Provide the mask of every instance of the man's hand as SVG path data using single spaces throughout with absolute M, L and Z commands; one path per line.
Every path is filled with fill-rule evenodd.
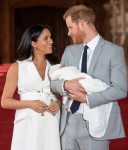
M 70 90 L 77 92 L 83 92 L 84 94 L 85 91 L 83 87 L 79 82 L 79 80 L 84 79 L 82 78 L 78 78 L 74 79 L 65 81 L 64 86 L 64 91 L 65 89 L 68 93 Z
M 87 103 L 86 94 L 85 92 L 81 92 L 77 91 L 78 92 L 71 90 L 68 91 L 68 96 L 72 99 L 73 99 L 82 103 Z

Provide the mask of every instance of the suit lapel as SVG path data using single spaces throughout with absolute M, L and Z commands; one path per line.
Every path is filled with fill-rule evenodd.
M 90 64 L 88 71 L 88 74 L 91 75 L 92 75 L 93 70 L 95 66 L 99 56 L 100 55 L 103 48 L 104 42 L 104 40 L 101 36 L 100 39 L 94 51 Z

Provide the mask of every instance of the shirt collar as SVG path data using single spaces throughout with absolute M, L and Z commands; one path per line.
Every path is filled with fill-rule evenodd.
M 100 35 L 99 34 L 94 38 L 87 44 L 86 45 L 90 48 L 88 49 L 94 50 L 100 38 Z M 85 44 L 84 45 L 85 47 Z

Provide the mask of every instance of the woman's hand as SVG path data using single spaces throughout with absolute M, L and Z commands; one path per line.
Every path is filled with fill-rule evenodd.
M 56 114 L 60 109 L 60 102 L 58 101 L 53 101 L 53 99 L 48 107 L 48 110 L 46 111 L 50 112 L 54 117 Z
M 30 108 L 35 111 L 42 114 L 42 116 L 44 112 L 47 111 L 48 107 L 48 105 L 46 105 L 43 101 L 37 100 L 32 100 L 30 104 Z

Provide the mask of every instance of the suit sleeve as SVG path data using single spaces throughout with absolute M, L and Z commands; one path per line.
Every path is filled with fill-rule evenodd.
M 55 81 L 51 81 L 51 86 L 52 92 L 53 90 L 56 94 L 57 93 L 61 95 L 65 95 L 66 94 L 63 90 L 63 84 L 64 80 L 53 80 Z M 66 66 L 65 59 L 67 51 L 67 49 L 65 49 L 63 56 L 62 54 L 61 64 L 65 66 Z
M 105 83 L 106 77 L 110 76 L 109 77 L 109 83 L 110 87 L 105 90 L 101 92 L 95 93 L 88 95 L 87 95 L 89 103 L 90 108 L 94 108 L 94 107 L 109 103 L 109 102 L 113 102 L 117 100 L 119 100 L 126 97 L 127 95 L 127 87 L 128 83 L 127 76 L 127 70 L 124 58 L 124 53 L 122 48 L 118 47 L 113 47 L 114 50 L 110 51 L 111 52 L 107 55 L 110 55 L 110 59 L 109 66 L 104 66 L 108 69 L 105 70 L 109 70 L 105 73 L 108 75 L 104 76 L 106 75 L 103 76 Z M 101 68 L 101 74 L 103 74 L 102 72 L 104 68 Z M 105 56 L 104 59 L 105 61 Z

